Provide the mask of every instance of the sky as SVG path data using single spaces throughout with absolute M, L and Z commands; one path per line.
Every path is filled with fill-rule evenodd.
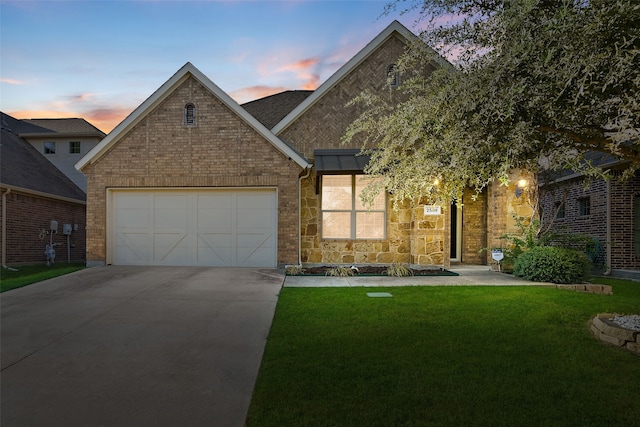
M 383 16 L 386 0 L 316 1 L 304 0 L 255 1 L 229 0 L 225 1 L 107 0 L 72 0 L 10 1 L 0 0 L 0 111 L 20 119 L 81 117 L 107 133 L 189 61 L 240 104 L 286 90 L 315 89 L 343 65 L 395 19 L 416 33 L 415 15 L 395 13 Z

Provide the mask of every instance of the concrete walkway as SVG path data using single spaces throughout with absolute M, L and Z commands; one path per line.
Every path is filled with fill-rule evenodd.
M 471 266 L 454 266 L 449 270 L 458 274 L 458 276 L 424 276 L 402 277 L 371 276 L 353 277 L 300 276 L 286 276 L 284 287 L 378 287 L 401 286 L 459 286 L 478 285 L 501 286 L 554 286 L 556 285 L 531 282 L 511 275 L 489 270 L 489 266 Z
M 284 277 L 273 270 L 184 267 L 110 267 L 91 268 L 1 294 L 1 358 L 0 423 L 1 427 L 76 426 L 243 426 L 278 298 Z

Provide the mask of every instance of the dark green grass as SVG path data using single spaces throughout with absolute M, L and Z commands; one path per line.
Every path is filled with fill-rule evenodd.
M 19 271 L 12 271 L 8 269 L 0 268 L 0 292 L 3 292 L 55 277 L 73 272 L 85 268 L 84 263 L 59 263 L 48 267 L 44 263 L 36 265 L 15 267 Z
M 248 426 L 568 426 L 640 426 L 640 357 L 624 350 L 604 345 L 590 335 L 586 322 L 595 314 L 603 312 L 640 313 L 640 283 L 615 280 L 613 297 L 537 287 L 413 287 L 391 288 L 283 288 L 248 416 Z M 366 292 L 391 292 L 394 298 L 367 298 Z

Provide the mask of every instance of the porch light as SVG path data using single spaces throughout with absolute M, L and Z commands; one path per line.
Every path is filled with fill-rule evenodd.
M 528 184 L 528 181 L 525 179 L 520 179 L 517 184 L 515 193 L 516 197 L 520 197 L 524 191 L 525 191 Z

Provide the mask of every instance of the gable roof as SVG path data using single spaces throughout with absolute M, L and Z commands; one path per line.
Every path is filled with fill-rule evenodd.
M 49 136 L 74 136 L 78 137 L 83 136 L 94 136 L 102 138 L 107 135 L 84 119 L 80 118 L 59 118 L 57 119 L 26 119 L 21 121 L 25 123 L 25 126 L 17 132 L 19 136 L 24 137 Z M 32 125 L 29 127 L 26 125 Z
M 188 62 L 118 125 L 97 145 L 75 164 L 76 169 L 81 170 L 87 165 L 96 161 L 124 135 L 135 126 L 154 108 L 165 99 L 178 87 L 190 77 L 193 77 L 246 123 L 267 140 L 284 155 L 291 159 L 304 169 L 311 167 L 310 163 L 301 155 L 280 139 L 273 134 L 261 123 L 244 109 L 240 105 L 189 62 Z
M 86 199 L 86 194 L 63 173 L 25 140 L 16 134 L 13 129 L 22 126 L 21 121 L 2 113 L 2 124 L 0 144 L 0 184 L 4 187 L 36 194 L 61 199 L 84 203 Z
M 417 36 L 396 20 L 394 21 L 352 58 L 337 71 L 292 111 L 271 129 L 274 134 L 278 135 L 294 122 L 299 117 L 319 100 L 330 90 L 365 60 L 390 38 L 396 34 L 411 42 L 420 40 Z M 445 64 L 446 60 L 442 59 Z M 430 49 L 426 44 L 426 48 Z
M 266 127 L 270 130 L 297 106 L 314 92 L 310 90 L 289 90 L 242 104 L 240 105 L 251 114 Z

